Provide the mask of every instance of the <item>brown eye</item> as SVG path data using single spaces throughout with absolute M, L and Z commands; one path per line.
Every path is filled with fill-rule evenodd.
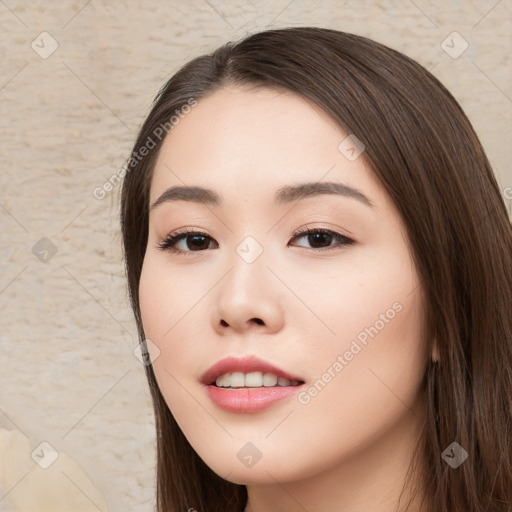
M 199 250 L 208 248 L 209 242 L 205 243 L 208 238 L 203 235 L 198 234 L 196 235 L 188 235 L 182 239 L 186 241 L 185 245 L 191 250 Z
M 330 230 L 318 228 L 319 229 L 308 229 L 294 234 L 294 239 L 305 238 L 313 250 L 323 251 L 333 249 L 340 245 L 350 245 L 354 243 L 353 240 L 345 236 Z M 331 245 L 332 241 L 338 242 L 337 244 Z M 304 247 L 303 245 L 299 245 L 300 247 Z
M 209 248 L 210 242 L 213 239 L 204 233 L 193 231 L 186 231 L 169 235 L 158 244 L 158 248 L 172 252 L 181 253 L 201 252 Z M 180 244 L 181 242 L 181 247 L 176 247 Z
M 180 254 L 191 254 L 195 252 L 203 252 L 211 248 L 212 243 L 216 244 L 212 238 L 205 233 L 187 230 L 168 235 L 165 239 L 158 243 L 158 248 L 162 250 Z M 334 249 L 340 246 L 344 246 L 351 245 L 355 243 L 352 239 L 331 230 L 320 228 L 315 229 L 308 229 L 295 233 L 292 239 L 300 239 L 304 237 L 312 250 L 320 252 Z M 304 247 L 302 244 L 298 247 Z M 336 242 L 333 246 L 332 242 Z

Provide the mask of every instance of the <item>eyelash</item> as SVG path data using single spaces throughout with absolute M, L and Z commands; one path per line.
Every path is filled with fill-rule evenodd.
M 191 255 L 194 253 L 205 252 L 204 250 L 200 251 L 185 251 L 175 248 L 174 245 L 181 240 L 186 238 L 190 235 L 199 235 L 211 239 L 210 236 L 203 232 L 194 230 L 184 229 L 170 234 L 164 239 L 157 244 L 157 248 L 163 251 L 168 251 L 172 253 Z M 355 241 L 343 235 L 331 230 L 323 228 L 311 228 L 307 227 L 292 234 L 292 239 L 306 235 L 318 233 L 323 233 L 331 235 L 340 243 L 326 248 L 312 248 L 311 250 L 318 252 L 324 252 L 336 249 L 339 245 L 346 246 L 353 245 Z

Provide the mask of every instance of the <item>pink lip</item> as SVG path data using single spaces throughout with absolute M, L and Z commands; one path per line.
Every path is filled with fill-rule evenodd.
M 299 377 L 289 373 L 273 365 L 254 356 L 249 356 L 241 359 L 230 357 L 220 360 L 204 373 L 200 381 L 204 384 L 209 397 L 217 405 L 228 412 L 245 413 L 255 413 L 263 410 L 279 401 L 295 394 L 302 388 L 304 384 L 300 384 L 296 386 L 278 386 L 254 388 L 239 388 L 235 389 L 221 388 L 214 385 L 216 378 L 227 373 L 239 372 L 246 373 L 258 371 L 265 373 L 273 373 L 279 377 L 283 377 L 293 381 L 304 381 Z
M 211 385 L 205 386 L 210 399 L 221 408 L 229 412 L 240 413 L 257 413 L 269 407 L 279 401 L 294 395 L 303 388 L 304 384 L 295 386 L 282 386 L 255 388 L 239 388 L 235 389 L 221 388 Z

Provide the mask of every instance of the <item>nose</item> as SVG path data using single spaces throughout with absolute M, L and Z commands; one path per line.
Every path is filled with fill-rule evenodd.
M 252 263 L 248 263 L 235 255 L 232 268 L 219 284 L 215 296 L 212 320 L 215 329 L 219 334 L 226 335 L 233 331 L 239 334 L 250 331 L 268 334 L 276 332 L 282 328 L 284 321 L 283 286 L 268 268 L 263 255 Z

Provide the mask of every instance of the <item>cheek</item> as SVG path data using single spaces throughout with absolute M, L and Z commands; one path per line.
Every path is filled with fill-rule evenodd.
M 175 367 L 180 368 L 180 362 L 187 355 L 183 353 L 190 345 L 186 343 L 178 344 L 180 328 L 185 325 L 187 311 L 191 306 L 185 307 L 191 300 L 187 297 L 188 291 L 179 284 L 179 276 L 175 273 L 167 272 L 158 257 L 147 255 L 144 261 L 139 288 L 139 297 L 141 314 L 145 337 L 150 340 L 158 348 L 158 357 L 152 359 L 152 366 L 159 385 L 165 382 L 164 387 L 160 386 L 165 397 L 168 395 L 165 388 L 172 384 L 173 380 L 170 376 L 175 374 Z
M 362 261 L 351 274 L 334 276 L 331 282 L 341 283 L 335 287 L 323 287 L 323 292 L 317 294 L 320 315 L 334 333 L 309 338 L 316 342 L 306 347 L 305 354 L 313 371 L 310 385 L 299 398 L 306 423 L 313 418 L 325 418 L 321 431 L 339 457 L 344 450 L 356 449 L 378 439 L 404 416 L 417 403 L 428 358 L 424 319 L 424 303 L 416 274 L 406 252 L 384 251 L 372 264 Z M 321 299 L 327 289 L 328 300 Z
M 348 450 L 366 445 L 377 440 L 402 418 L 408 415 L 420 398 L 422 382 L 428 358 L 424 327 L 423 306 L 418 289 L 410 294 L 408 286 L 402 290 L 395 288 L 374 295 L 350 315 L 340 315 L 334 328 L 342 334 L 329 350 L 325 349 L 321 368 L 317 368 L 317 377 L 299 398 L 304 408 L 312 418 L 327 417 L 325 435 L 338 450 Z
M 349 336 L 335 343 L 321 344 L 314 357 L 309 356 L 313 375 L 308 387 L 298 397 L 293 406 L 293 413 L 282 428 L 273 429 L 271 443 L 265 438 L 261 448 L 267 452 L 294 453 L 293 465 L 297 468 L 297 476 L 304 477 L 306 473 L 322 471 L 367 449 L 378 450 L 387 445 L 384 440 L 396 435 L 396 429 L 400 428 L 398 437 L 407 435 L 412 418 L 420 413 L 417 408 L 421 400 L 421 386 L 426 362 L 419 302 L 399 296 L 403 308 L 377 332 L 369 329 L 366 344 L 359 342 L 356 336 Z M 274 474 L 290 471 L 276 457 L 270 466 Z M 351 316 L 338 319 L 338 328 L 351 324 L 353 332 L 357 333 L 356 322 Z M 375 323 L 373 308 L 360 312 L 360 319 L 368 317 Z
M 169 270 L 164 257 L 158 254 L 148 254 L 145 258 L 141 274 L 139 289 L 139 300 L 145 335 L 157 344 L 161 344 L 163 350 L 169 341 L 176 338 L 176 333 L 186 322 L 190 323 L 191 319 L 197 313 L 194 309 L 204 297 L 209 286 L 208 283 L 201 283 L 201 279 L 195 273 L 196 281 L 190 279 L 190 271 Z
M 165 260 L 160 254 L 148 254 L 144 261 L 139 288 L 139 297 L 142 321 L 145 335 L 158 349 L 158 355 L 153 361 L 152 367 L 162 393 L 173 414 L 188 405 L 188 412 L 193 411 L 190 407 L 190 396 L 186 391 L 189 381 L 195 378 L 194 368 L 199 367 L 198 360 L 206 338 L 200 338 L 192 333 L 204 332 L 203 329 L 194 329 L 195 317 L 200 317 L 203 324 L 205 316 L 204 310 L 200 312 L 200 304 L 211 284 L 194 285 L 187 273 L 168 270 Z M 195 277 L 201 282 L 196 272 Z
M 361 344 L 368 343 L 378 334 L 379 340 L 389 335 L 389 344 L 398 343 L 403 335 L 414 337 L 415 328 L 422 330 L 422 305 L 417 303 L 419 295 L 418 278 L 407 251 L 398 240 L 374 251 L 366 250 L 347 252 L 346 258 L 310 264 L 305 268 L 290 266 L 278 270 L 285 282 L 293 284 L 294 295 L 300 300 L 290 319 L 290 323 L 304 334 L 301 348 L 305 353 L 314 354 L 317 362 L 322 356 L 329 357 L 349 349 L 352 341 L 356 338 Z M 294 302 L 291 296 L 290 305 Z

